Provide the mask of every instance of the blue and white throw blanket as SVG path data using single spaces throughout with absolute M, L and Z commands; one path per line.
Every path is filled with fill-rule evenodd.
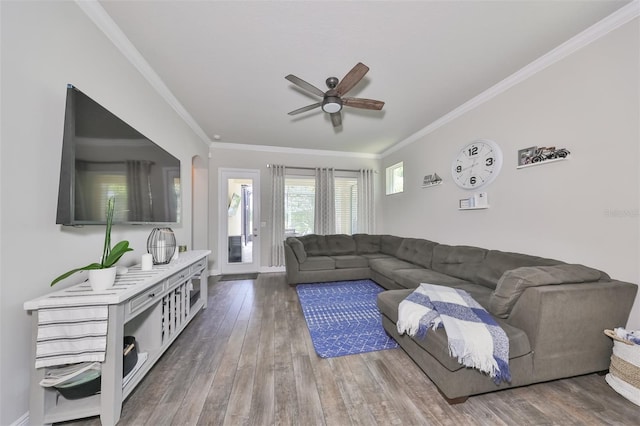
M 449 353 L 465 366 L 475 368 L 490 375 L 496 384 L 502 381 L 509 382 L 511 378 L 508 362 L 509 342 L 505 332 L 496 322 L 487 311 L 478 304 L 466 291 L 443 286 L 422 283 L 416 290 L 400 303 L 398 310 L 397 330 L 401 334 L 406 333 L 410 336 L 426 337 L 429 328 L 435 329 L 444 326 L 448 337 Z

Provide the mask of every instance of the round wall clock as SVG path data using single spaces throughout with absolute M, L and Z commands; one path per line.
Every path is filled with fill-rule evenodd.
M 464 189 L 478 189 L 488 184 L 494 180 L 500 172 L 502 165 L 502 152 L 500 148 L 494 141 L 480 139 L 470 143 L 461 149 L 453 161 L 451 171 L 454 182 L 460 187 Z

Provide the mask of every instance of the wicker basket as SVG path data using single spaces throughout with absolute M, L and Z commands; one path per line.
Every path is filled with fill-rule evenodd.
M 613 330 L 606 330 L 603 332 L 614 340 L 614 345 L 609 372 L 605 378 L 608 384 L 618 393 L 637 405 L 640 405 L 640 346 L 629 341 L 618 337 Z

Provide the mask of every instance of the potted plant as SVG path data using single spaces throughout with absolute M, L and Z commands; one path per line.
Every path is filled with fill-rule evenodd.
M 112 197 L 108 199 L 106 214 L 106 224 L 105 237 L 102 256 L 100 263 L 92 263 L 83 267 L 74 269 L 59 276 L 51 282 L 51 286 L 77 272 L 85 270 L 89 272 L 90 276 L 89 279 L 94 289 L 102 289 L 112 286 L 115 280 L 115 264 L 126 252 L 134 250 L 129 247 L 129 241 L 121 241 L 111 248 L 111 232 L 115 203 L 115 199 Z M 107 275 L 106 282 L 102 282 L 99 275 Z

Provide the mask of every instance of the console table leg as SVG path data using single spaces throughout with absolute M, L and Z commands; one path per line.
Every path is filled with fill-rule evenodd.
M 31 358 L 30 391 L 29 414 L 29 420 L 30 424 L 39 425 L 45 424 L 44 421 L 46 401 L 45 400 L 45 389 L 40 386 L 40 381 L 44 378 L 45 368 L 36 369 L 32 367 L 35 365 L 37 339 L 32 339 Z M 38 323 L 38 311 L 31 311 L 32 335 L 37 337 Z
M 123 354 L 124 322 L 124 304 L 118 305 L 109 305 L 109 316 L 107 336 L 107 349 L 104 363 L 102 365 L 101 410 L 100 418 L 103 426 L 116 425 L 121 416 L 123 388 L 122 390 Z

